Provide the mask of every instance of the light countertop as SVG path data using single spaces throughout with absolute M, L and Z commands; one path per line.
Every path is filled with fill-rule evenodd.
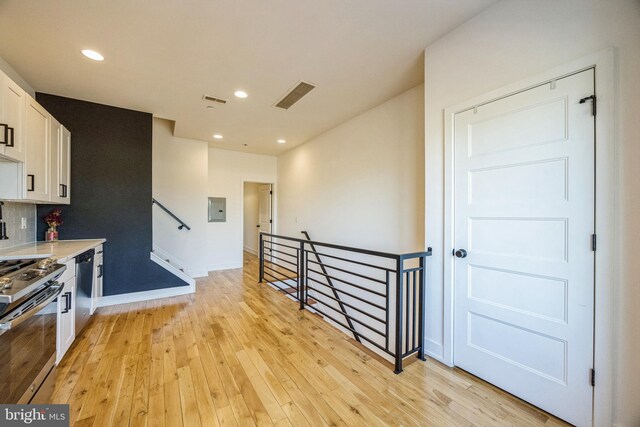
M 52 257 L 56 258 L 61 262 L 65 262 L 89 249 L 94 248 L 104 243 L 107 239 L 89 239 L 85 240 L 65 240 L 50 242 L 35 242 L 7 248 L 0 250 L 0 260 L 7 260 L 27 258 L 41 258 Z

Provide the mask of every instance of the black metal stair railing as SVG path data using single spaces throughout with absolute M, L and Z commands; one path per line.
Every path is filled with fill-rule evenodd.
M 191 230 L 191 228 L 162 204 L 159 202 L 154 198 L 152 198 L 152 205 L 155 204 L 161 209 L 165 212 L 176 221 L 180 224 L 178 227 L 179 231 L 186 227 L 187 230 Z
M 260 233 L 260 282 L 266 282 L 298 302 L 300 309 L 306 309 L 320 314 L 334 324 L 353 335 L 356 340 L 391 356 L 395 362 L 395 373 L 401 373 L 403 359 L 415 353 L 420 360 L 425 360 L 425 294 L 426 260 L 431 254 L 431 247 L 427 251 L 404 254 L 393 254 L 319 242 L 306 239 L 301 239 L 267 233 Z

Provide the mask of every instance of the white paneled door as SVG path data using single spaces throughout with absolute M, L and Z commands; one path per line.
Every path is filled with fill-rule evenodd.
M 594 71 L 590 69 L 457 114 L 454 119 L 455 169 L 454 199 L 455 289 L 454 364 L 547 411 L 578 426 L 591 425 L 592 405 L 591 369 L 593 365 L 594 282 L 594 254 L 592 243 L 594 228 L 594 118 L 591 100 L 579 101 L 594 94 Z
M 272 233 L 272 193 L 271 184 L 263 184 L 259 186 L 259 231 L 266 233 Z

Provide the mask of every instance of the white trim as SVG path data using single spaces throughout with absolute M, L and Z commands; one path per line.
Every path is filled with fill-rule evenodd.
M 166 260 L 168 259 L 170 264 L 175 267 L 179 270 L 181 269 L 186 274 L 191 277 L 193 277 L 189 269 L 184 262 L 160 247 L 154 243 L 152 250 L 152 252 L 157 254 L 161 259 Z
M 208 277 L 208 271 L 205 269 L 201 270 L 197 270 L 191 273 L 191 275 L 194 279 L 199 278 Z
M 152 251 L 150 254 L 150 259 L 154 262 L 162 267 L 166 270 L 195 288 L 195 279 L 168 262 L 161 258 Z
M 108 296 L 104 296 L 99 299 L 97 306 L 100 307 L 122 304 L 166 298 L 195 293 L 195 286 L 188 285 L 190 286 L 184 286 L 161 289 L 146 291 L 123 294 Z
M 256 256 L 258 256 L 258 251 L 254 249 L 250 248 L 249 249 L 246 245 L 245 247 L 244 245 L 243 250 L 252 254 Z
M 209 272 L 214 271 L 237 269 L 243 268 L 243 262 L 239 263 L 235 262 L 233 263 L 217 264 L 211 265 L 208 269 Z
M 444 266 L 443 331 L 443 363 L 453 367 L 454 306 L 453 256 L 446 257 L 453 250 L 453 217 L 454 213 L 453 198 L 453 127 L 455 114 L 481 104 L 525 90 L 546 81 L 595 66 L 595 83 L 598 111 L 596 118 L 596 199 L 595 203 L 596 221 L 595 227 L 598 238 L 598 246 L 595 258 L 595 319 L 594 342 L 594 365 L 597 381 L 594 389 L 593 412 L 593 426 L 610 425 L 612 421 L 612 405 L 614 317 L 614 291 L 617 281 L 615 268 L 617 235 L 616 230 L 617 196 L 617 159 L 616 110 L 615 105 L 617 76 L 615 51 L 612 47 L 561 66 L 549 71 L 466 101 L 455 106 L 445 109 L 444 146 L 444 238 L 443 253 L 445 257 Z

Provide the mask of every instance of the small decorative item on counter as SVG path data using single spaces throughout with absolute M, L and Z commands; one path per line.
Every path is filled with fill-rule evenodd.
M 63 224 L 63 221 L 61 217 L 61 209 L 53 209 L 49 214 L 44 217 L 44 221 L 48 224 L 49 228 L 45 233 L 45 241 L 54 241 L 58 240 L 58 234 L 57 227 Z

